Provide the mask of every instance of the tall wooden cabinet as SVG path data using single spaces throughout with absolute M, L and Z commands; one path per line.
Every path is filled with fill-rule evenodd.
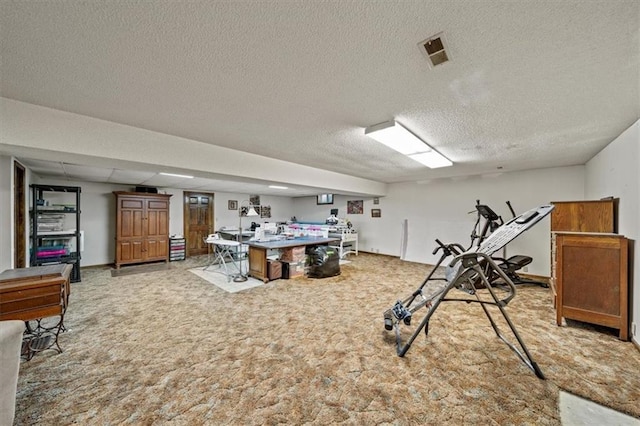
M 552 262 L 551 281 L 554 297 L 557 324 L 561 326 L 563 318 L 572 319 L 618 329 L 620 340 L 628 340 L 628 240 L 623 236 L 616 234 L 617 230 L 616 216 L 617 198 L 593 201 L 553 202 L 555 206 L 551 219 Z
M 157 261 L 163 261 L 168 262 L 169 256 L 169 219 L 170 195 L 115 191 L 114 194 L 116 198 L 116 242 L 115 265 L 118 270 L 121 265 Z

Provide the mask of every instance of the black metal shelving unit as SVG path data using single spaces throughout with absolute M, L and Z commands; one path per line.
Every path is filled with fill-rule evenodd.
M 81 241 L 80 220 L 80 201 L 81 187 L 34 184 L 30 185 L 32 198 L 31 209 L 31 243 L 30 266 L 65 263 L 72 264 L 73 268 L 70 278 L 71 282 L 80 282 Z M 64 197 L 66 202 L 70 200 L 73 202 L 61 204 L 49 204 L 46 198 L 47 193 L 69 193 L 72 197 Z

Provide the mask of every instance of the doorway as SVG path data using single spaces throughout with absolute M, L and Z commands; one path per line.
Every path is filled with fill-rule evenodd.
M 184 192 L 184 231 L 187 257 L 208 254 L 208 244 L 204 241 L 209 234 L 213 233 L 214 225 L 213 205 L 214 201 L 214 194 L 208 193 L 188 192 Z
M 26 202 L 25 179 L 25 168 L 18 162 L 14 161 L 14 245 L 14 268 L 26 268 L 26 212 L 25 206 Z

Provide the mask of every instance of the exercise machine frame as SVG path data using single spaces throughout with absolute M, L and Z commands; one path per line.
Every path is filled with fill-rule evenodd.
M 430 319 L 442 302 L 455 301 L 480 304 L 498 338 L 504 342 L 538 378 L 545 379 L 544 375 L 530 353 L 507 313 L 505 308 L 516 295 L 516 287 L 512 280 L 490 255 L 500 249 L 551 212 L 553 205 L 546 205 L 528 211 L 504 224 L 477 247 L 477 251 L 465 250 L 461 244 L 444 244 L 436 238 L 438 246 L 433 252 L 434 256 L 441 249 L 442 253 L 437 263 L 416 291 L 404 300 L 399 300 L 390 308 L 384 312 L 384 326 L 387 331 L 395 330 L 397 356 L 404 357 L 422 329 L 428 337 Z M 518 346 L 510 341 L 500 330 L 496 322 L 491 315 L 487 306 L 497 307 L 516 340 Z M 426 307 L 427 312 L 406 342 L 403 343 L 400 329 L 401 325 L 409 326 L 416 312 Z M 445 287 L 428 295 L 423 294 L 427 283 L 436 280 L 446 281 Z M 506 285 L 502 290 L 506 292 L 505 297 L 498 297 L 497 289 L 492 287 L 490 280 L 493 276 L 500 278 Z M 445 259 L 452 256 L 453 258 L 446 268 L 446 277 L 442 278 L 434 277 L 435 272 Z M 475 298 L 448 297 L 449 292 L 454 289 L 462 290 Z M 481 298 L 478 290 L 486 290 L 491 298 Z
M 500 215 L 497 215 L 488 205 L 480 204 L 480 200 L 476 200 L 475 210 L 477 213 L 477 219 L 471 234 L 471 249 L 474 245 L 479 248 L 487 237 L 505 223 Z M 533 260 L 530 256 L 520 255 L 514 255 L 507 258 L 505 246 L 502 257 L 492 255 L 492 259 L 496 262 L 515 285 L 525 285 L 523 284 L 537 285 L 546 288 L 550 287 L 547 282 L 521 277 L 517 271 L 530 264 Z M 516 213 L 511 205 L 510 201 L 505 201 L 514 219 L 516 217 Z M 493 274 L 488 277 L 492 283 L 500 277 L 496 274 Z M 477 231 L 480 227 L 481 217 L 485 220 L 479 235 Z

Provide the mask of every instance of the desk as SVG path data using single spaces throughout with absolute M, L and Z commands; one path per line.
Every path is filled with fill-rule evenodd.
M 239 277 L 243 275 L 242 264 L 244 256 L 246 252 L 246 245 L 236 241 L 217 238 L 209 238 L 204 241 L 213 247 L 212 251 L 213 257 L 204 269 L 205 271 L 214 265 L 217 265 L 219 271 L 212 271 L 222 273 L 227 277 L 227 281 Z M 233 270 L 230 270 L 230 266 Z
M 268 276 L 267 251 L 270 249 L 281 249 L 299 247 L 305 247 L 311 245 L 327 245 L 341 240 L 338 238 L 306 237 L 292 239 L 263 242 L 251 241 L 245 242 L 249 247 L 249 275 L 256 278 L 264 281 L 265 283 L 269 281 Z
M 12 319 L 26 321 L 27 327 L 23 342 L 23 353 L 29 360 L 37 352 L 50 348 L 62 352 L 58 342 L 58 335 L 64 328 L 63 321 L 65 312 L 69 302 L 70 286 L 70 277 L 73 267 L 70 263 L 6 270 L 0 274 L 0 320 L 8 320 Z M 46 324 L 41 321 L 45 318 L 60 316 L 53 324 Z M 35 320 L 35 325 L 29 322 Z

